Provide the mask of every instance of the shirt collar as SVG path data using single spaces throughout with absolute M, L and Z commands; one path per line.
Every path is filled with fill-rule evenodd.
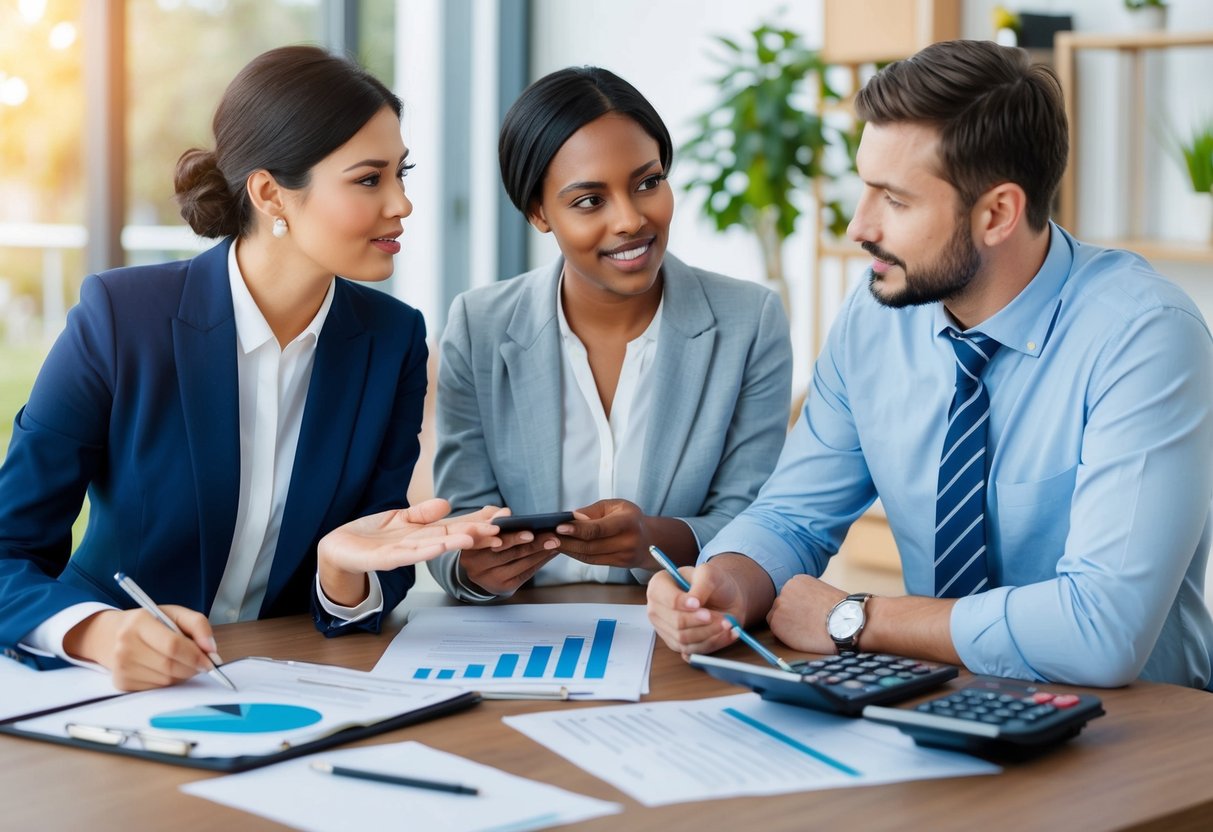
M 239 268 L 236 253 L 238 240 L 233 242 L 228 254 L 228 270 L 238 342 L 243 353 L 247 355 L 275 338 L 272 330 L 248 289 Z M 330 309 L 335 292 L 335 278 L 330 284 L 320 308 L 310 323 L 291 343 L 297 343 L 310 336 L 314 341 L 318 339 Z
M 665 299 L 664 286 L 663 288 L 662 297 L 651 321 L 644 331 L 629 343 L 657 342 Z M 563 273 L 556 284 L 556 308 L 559 328 L 563 339 L 576 338 L 569 325 L 563 309 L 562 296 Z
M 1051 329 L 1056 310 L 1061 301 L 1060 294 L 1072 268 L 1074 243 L 1068 234 L 1054 223 L 1049 222 L 1050 240 L 1048 252 L 1040 269 L 1023 290 L 1007 305 L 974 329 L 998 341 L 1000 345 L 1034 357 L 1039 356 L 1044 347 Z M 934 331 L 938 337 L 956 326 L 942 303 L 937 303 L 934 313 Z

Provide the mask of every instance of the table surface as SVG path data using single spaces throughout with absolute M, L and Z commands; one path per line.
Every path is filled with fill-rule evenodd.
M 741 828 L 768 830 L 839 829 L 1069 829 L 1081 831 L 1111 829 L 1213 830 L 1213 694 L 1174 686 L 1138 683 L 1122 689 L 1102 690 L 1047 686 L 1049 690 L 1094 692 L 1102 698 L 1108 715 L 1091 722 L 1079 737 L 1033 761 L 1006 764 L 1003 774 L 796 793 L 772 797 L 725 799 L 647 808 L 502 723 L 503 715 L 605 704 L 508 701 L 485 701 L 470 710 L 364 740 L 361 745 L 414 740 L 517 774 L 624 805 L 624 813 L 580 824 L 586 830 L 659 830 Z M 179 792 L 179 785 L 218 774 L 6 736 L 0 739 L 0 828 L 63 830 L 283 830 L 282 825 Z M 255 655 L 330 663 L 370 670 L 395 632 L 324 639 L 304 616 L 222 626 L 216 634 L 226 660 Z M 687 666 L 678 656 L 658 642 L 652 664 L 650 700 L 694 699 L 741 692 Z M 642 603 L 644 590 L 635 587 L 578 585 L 520 594 L 515 601 Z M 753 655 L 737 644 L 720 655 L 748 662 Z M 413 607 L 442 602 L 422 596 L 412 601 Z M 399 828 L 400 819 L 385 819 L 385 828 Z

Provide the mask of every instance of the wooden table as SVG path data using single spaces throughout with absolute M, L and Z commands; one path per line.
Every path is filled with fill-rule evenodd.
M 1003 774 L 681 804 L 649 809 L 502 723 L 503 715 L 603 704 L 487 701 L 470 710 L 367 740 L 364 745 L 412 739 L 517 774 L 624 805 L 624 812 L 579 825 L 586 830 L 826 830 L 1043 830 L 1165 829 L 1169 832 L 1213 829 L 1213 694 L 1173 686 L 1139 683 L 1123 689 L 1098 691 L 1108 715 L 1092 722 L 1077 739 L 1032 762 L 1007 764 Z M 279 824 L 181 793 L 177 786 L 216 774 L 10 737 L 0 737 L 0 830 L 226 830 L 282 830 Z M 388 644 L 390 636 L 357 635 L 326 641 L 303 616 L 224 626 L 216 633 L 226 660 L 257 654 L 371 669 Z M 659 643 L 652 664 L 650 700 L 693 699 L 740 691 L 690 668 Z M 541 597 L 522 593 L 517 600 L 642 603 L 644 593 L 636 587 L 576 586 L 542 591 Z M 406 818 L 384 818 L 384 829 L 410 829 Z M 752 658 L 744 647 L 734 645 L 722 655 L 743 660 Z M 421 597 L 414 605 L 437 602 Z

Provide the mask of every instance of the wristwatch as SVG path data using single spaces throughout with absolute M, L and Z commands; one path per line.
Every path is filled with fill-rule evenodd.
M 872 597 L 872 593 L 855 593 L 848 596 L 836 604 L 827 615 L 826 624 L 828 633 L 833 641 L 839 654 L 858 652 L 858 639 L 866 624 L 865 606 L 868 599 Z

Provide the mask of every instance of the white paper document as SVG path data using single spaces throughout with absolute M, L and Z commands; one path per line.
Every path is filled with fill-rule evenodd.
M 669 701 L 504 717 L 504 722 L 648 806 L 748 795 L 764 795 L 942 777 L 998 773 L 999 766 L 958 753 L 923 748 L 893 727 L 766 701 L 754 693 L 692 701 Z
M 40 671 L 6 657 L 0 657 L 0 720 L 97 698 L 116 695 L 121 692 L 114 688 L 110 674 L 79 667 Z
M 484 692 L 568 690 L 570 699 L 637 700 L 647 691 L 654 636 L 644 605 L 588 604 L 572 603 L 424 608 L 414 613 L 372 671 L 383 677 L 460 687 Z
M 377 678 L 367 673 L 324 665 L 253 658 L 223 664 L 223 671 L 239 689 L 233 693 L 204 673 L 176 686 L 136 693 L 15 724 L 19 729 L 58 736 L 74 736 L 67 724 L 93 732 L 130 733 L 129 747 L 137 747 L 146 740 L 183 740 L 196 743 L 188 755 L 201 758 L 267 754 L 323 738 L 346 728 L 372 724 L 449 699 L 459 691 Z
M 302 829 L 320 832 L 365 832 L 378 829 L 399 829 L 468 832 L 474 830 L 518 832 L 572 823 L 622 811 L 619 804 L 598 800 L 517 776 L 414 742 L 408 742 L 320 753 L 240 774 L 182 785 L 182 791 Z M 460 795 L 323 774 L 309 768 L 313 759 L 340 766 L 390 774 L 458 783 L 479 789 L 479 795 Z

